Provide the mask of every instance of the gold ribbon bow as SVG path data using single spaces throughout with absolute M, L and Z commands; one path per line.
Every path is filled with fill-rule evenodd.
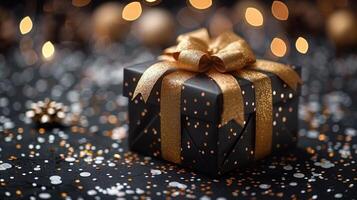
M 161 61 L 154 64 L 147 69 L 141 77 L 136 87 L 132 98 L 134 99 L 138 94 L 142 95 L 144 102 L 147 101 L 156 82 L 164 75 L 161 85 L 160 108 L 161 146 L 162 157 L 167 160 L 177 163 L 181 163 L 181 90 L 185 81 L 193 77 L 199 73 L 204 73 L 215 81 L 221 90 L 223 95 L 223 110 L 221 116 L 221 125 L 224 125 L 232 120 L 244 127 L 244 105 L 241 89 L 235 76 L 239 76 L 252 82 L 255 87 L 256 109 L 256 127 L 255 158 L 260 158 L 266 156 L 271 151 L 272 131 L 272 92 L 270 79 L 264 74 L 258 71 L 260 70 L 273 73 L 282 79 L 287 85 L 296 90 L 298 83 L 301 83 L 299 75 L 291 68 L 282 64 L 263 60 L 256 60 L 253 52 L 246 41 L 232 32 L 226 32 L 213 39 L 210 38 L 206 29 L 200 29 L 189 33 L 181 35 L 177 38 L 177 45 L 164 50 L 163 55 L 159 57 Z

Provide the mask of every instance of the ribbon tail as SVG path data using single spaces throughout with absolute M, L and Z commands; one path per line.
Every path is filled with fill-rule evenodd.
M 255 158 L 260 159 L 266 156 L 271 152 L 272 148 L 272 141 L 273 127 L 272 123 L 273 119 L 273 102 L 271 82 L 270 78 L 266 75 L 260 72 L 247 70 L 242 70 L 238 72 L 237 71 L 237 75 L 253 83 L 255 90 L 256 112 L 256 124 L 255 147 Z
M 196 75 L 193 73 L 182 71 L 176 71 L 164 77 L 162 83 L 161 88 L 160 107 L 160 111 L 161 149 L 162 158 L 177 164 L 181 163 L 181 92 L 184 82 L 194 76 Z
M 153 64 L 149 67 L 143 74 L 139 80 L 134 92 L 132 99 L 134 99 L 138 94 L 142 94 L 143 99 L 145 103 L 148 99 L 155 84 L 162 75 L 164 75 L 167 71 L 172 70 L 176 68 L 176 62 L 164 61 Z
M 221 124 L 224 125 L 233 119 L 241 126 L 243 127 L 244 125 L 244 106 L 242 93 L 238 82 L 234 76 L 230 74 L 228 74 L 220 73 L 215 70 L 211 70 L 205 74 L 207 74 L 207 75 L 215 81 L 221 90 L 223 95 L 223 111 L 221 117 Z
M 249 66 L 249 69 L 256 69 L 272 73 L 276 75 L 282 80 L 291 88 L 296 91 L 298 84 L 299 84 L 303 83 L 298 73 L 290 67 L 286 65 L 280 63 L 264 60 L 258 59 L 253 65 Z

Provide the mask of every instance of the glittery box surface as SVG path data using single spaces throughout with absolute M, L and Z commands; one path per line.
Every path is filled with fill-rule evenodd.
M 248 81 L 237 77 L 244 99 L 245 120 L 246 122 L 244 128 L 232 121 L 223 126 L 219 126 L 220 117 L 222 110 L 222 94 L 215 82 L 205 75 L 198 75 L 193 78 L 186 81 L 182 90 L 181 103 L 181 165 L 199 172 L 213 176 L 221 175 L 229 171 L 245 166 L 254 161 L 255 129 L 255 100 L 254 87 L 252 83 Z M 142 154 L 161 158 L 160 139 L 160 92 L 161 80 L 159 80 L 152 91 L 147 103 L 144 103 L 138 95 L 133 101 L 129 100 L 129 145 L 131 149 Z M 272 153 L 295 146 L 297 139 L 298 124 L 297 115 L 299 93 L 300 89 L 296 92 L 288 87 L 276 76 L 270 73 L 264 72 L 271 79 L 273 95 L 273 124 Z M 142 74 L 154 61 L 140 64 L 130 67 L 124 69 L 124 95 L 131 99 L 136 86 Z M 295 66 L 295 70 L 300 73 L 300 68 Z

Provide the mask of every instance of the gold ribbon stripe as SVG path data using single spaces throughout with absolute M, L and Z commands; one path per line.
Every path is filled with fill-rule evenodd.
M 163 61 L 165 62 L 159 62 L 152 65 L 146 70 L 140 78 L 138 83 L 135 89 L 132 99 L 133 99 L 139 94 L 141 94 L 145 103 L 146 103 L 156 82 L 168 71 L 177 68 L 175 68 L 177 64 L 176 62 Z
M 160 115 L 161 145 L 161 149 L 162 157 L 167 160 L 178 164 L 181 163 L 181 99 L 181 92 L 183 84 L 185 81 L 193 77 L 195 74 L 190 72 L 182 71 L 176 71 L 164 77 L 162 83 L 161 89 L 160 106 Z
M 272 146 L 272 131 L 273 127 L 272 126 L 273 104 L 271 80 L 268 76 L 262 73 L 255 71 L 246 70 L 242 70 L 237 73 L 237 75 L 253 83 L 255 91 L 256 116 L 256 124 L 255 147 L 254 154 L 256 159 L 260 159 L 266 156 L 271 152 Z
M 244 106 L 242 93 L 238 82 L 234 76 L 230 74 L 226 73 L 221 73 L 213 69 L 205 74 L 214 80 L 221 90 L 223 97 L 223 108 L 221 116 L 221 124 L 224 125 L 233 119 L 241 126 L 244 127 Z
M 295 91 L 296 91 L 298 84 L 302 83 L 300 76 L 290 67 L 286 65 L 280 63 L 264 60 L 258 59 L 255 63 L 247 67 L 247 69 L 256 69 L 272 73 L 276 75 L 291 88 Z

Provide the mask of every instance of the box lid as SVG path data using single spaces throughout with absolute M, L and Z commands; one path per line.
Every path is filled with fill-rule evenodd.
M 200 119 L 204 121 L 210 121 L 215 122 L 220 120 L 222 109 L 222 92 L 214 81 L 204 74 L 198 74 L 198 75 L 188 80 L 184 84 L 184 88 L 181 95 L 181 113 L 182 115 Z M 148 61 L 150 62 L 141 63 L 124 69 L 124 84 L 123 95 L 129 97 L 131 99 L 137 84 L 141 76 L 146 69 L 157 61 Z M 273 104 L 280 102 L 287 102 L 299 95 L 300 91 L 300 87 L 296 92 L 286 85 L 280 78 L 273 74 L 268 72 L 262 72 L 271 78 L 273 97 Z M 253 84 L 247 80 L 237 77 L 236 78 L 242 90 L 244 102 L 244 111 L 246 115 L 255 111 L 255 97 Z M 162 79 L 161 77 L 155 85 L 151 93 L 147 103 L 158 107 L 160 103 L 160 91 Z M 299 67 L 293 67 L 300 75 L 301 68 Z M 133 100 L 135 101 L 140 101 L 141 97 L 140 95 Z

